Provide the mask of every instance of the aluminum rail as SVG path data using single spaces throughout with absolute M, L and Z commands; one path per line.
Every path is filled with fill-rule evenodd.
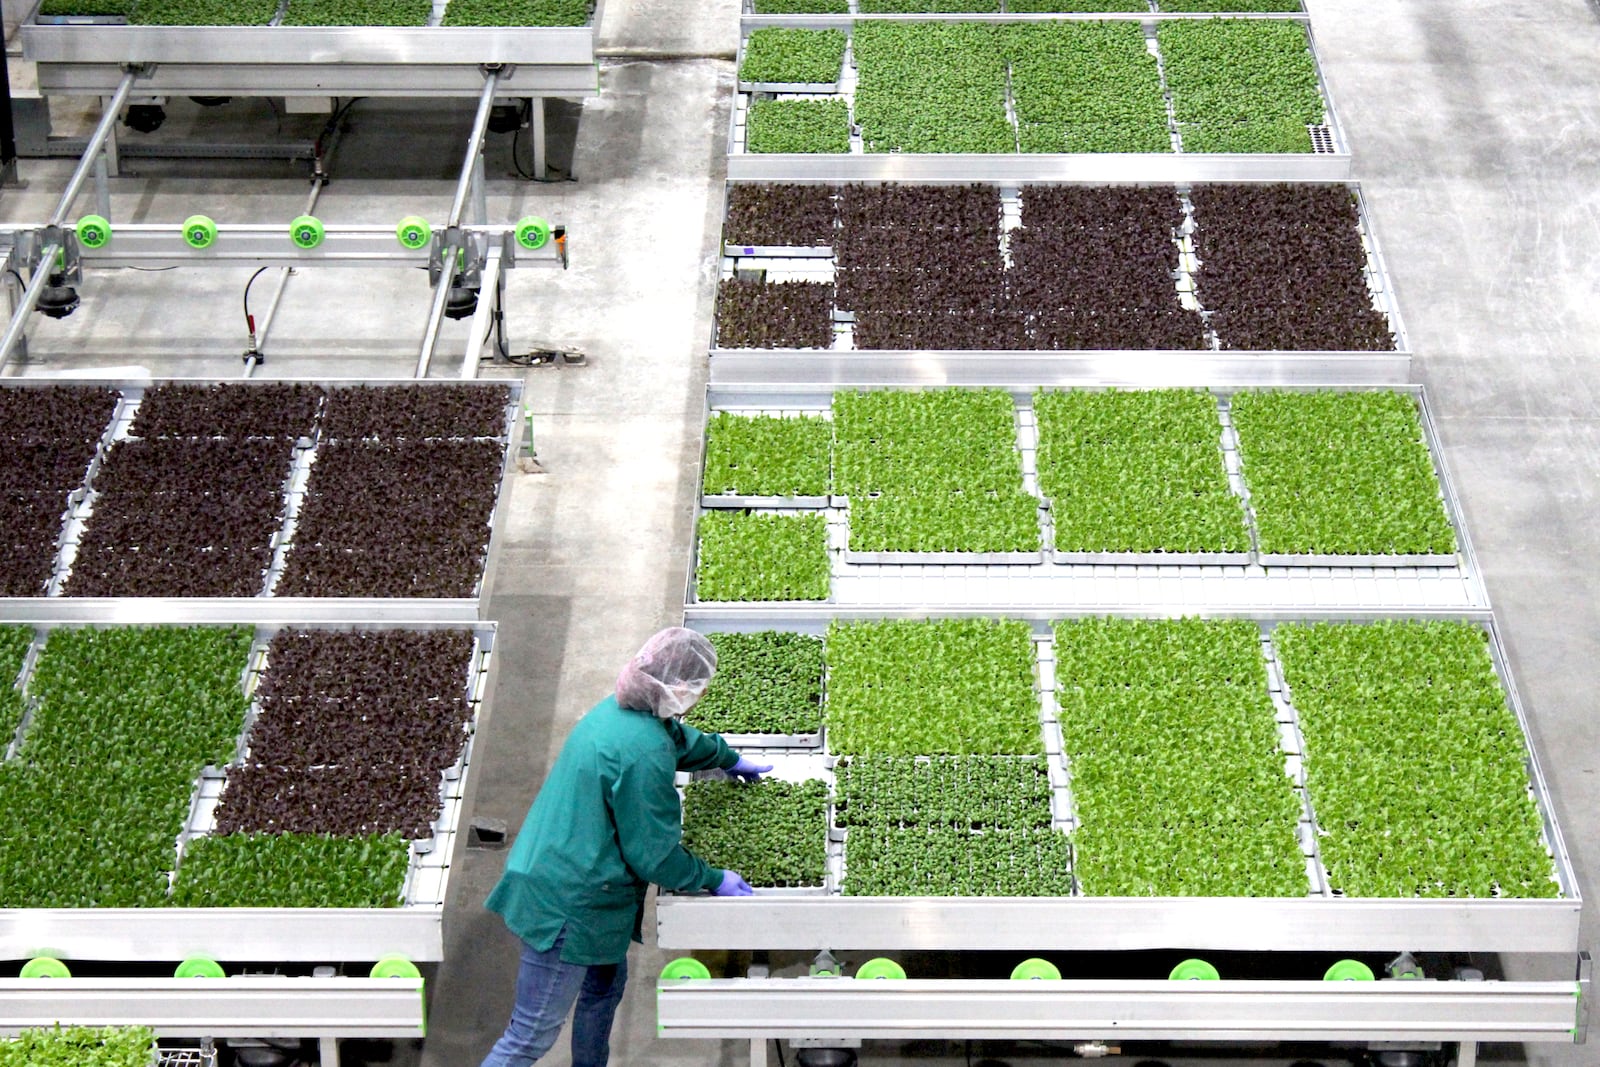
M 290 1038 L 309 1037 L 393 1038 L 425 1036 L 423 978 L 322 978 L 271 976 L 245 976 L 215 979 L 133 978 L 0 979 L 0 1033 L 13 1034 L 22 1029 L 62 1026 L 148 1026 L 160 1037 L 185 1038 L 228 1037 Z
M 489 250 L 482 270 L 479 300 L 470 324 L 468 341 L 464 353 L 459 377 L 465 380 L 476 378 L 479 367 L 482 347 L 488 340 L 493 326 L 499 300 L 503 253 L 499 245 L 493 245 Z
M 1572 953 L 1579 944 L 1580 899 L 1497 899 L 1147 898 L 987 898 L 784 896 L 757 891 L 755 897 L 732 901 L 719 898 L 663 895 L 657 901 L 657 938 L 663 949 L 813 951 L 821 949 L 875 951 L 1132 951 L 1178 947 L 1198 951 L 1389 951 L 1400 945 L 1414 951 L 1467 952 Z
M 416 365 L 414 377 L 418 379 L 426 378 L 442 323 L 452 285 L 454 274 L 453 268 L 448 266 L 441 271 L 436 284 L 430 309 L 430 315 Z
M 116 224 L 108 243 L 99 249 L 79 248 L 80 260 L 87 268 L 231 265 L 308 266 L 367 266 L 428 267 L 431 253 L 428 247 L 411 251 L 398 243 L 393 226 L 367 225 L 329 227 L 320 246 L 304 250 L 291 242 L 288 224 L 218 224 L 218 237 L 211 246 L 199 250 L 188 245 L 178 225 L 170 224 Z M 560 268 L 560 258 L 553 241 L 537 251 L 517 247 L 511 266 Z M 468 225 L 460 228 L 464 236 L 502 243 L 514 227 Z M 19 226 L 17 232 L 31 227 Z
M 1354 174 L 1350 154 L 1297 153 L 1293 155 L 1199 154 L 930 154 L 888 153 L 826 155 L 730 152 L 727 158 L 727 178 L 731 181 L 767 181 L 792 183 L 889 182 L 947 183 L 1000 182 L 1037 183 L 1063 181 L 1112 183 L 1265 181 L 1280 182 L 1320 182 L 1349 180 Z
M 1410 353 L 1280 353 L 1194 352 L 1135 350 L 1070 352 L 1006 351 L 865 351 L 712 349 L 709 383 L 716 388 L 757 387 L 783 391 L 863 387 L 879 385 L 1037 387 L 1081 385 L 1186 387 L 1223 385 L 1402 385 L 1410 382 Z
M 49 220 L 51 226 L 61 225 L 65 219 L 109 137 L 139 75 L 137 71 L 126 71 L 107 105 L 56 207 Z M 48 262 L 42 258 L 41 263 Z
M 452 242 L 475 184 L 482 183 L 481 157 L 491 111 L 501 76 L 500 70 L 488 71 L 479 100 L 446 226 L 447 240 L 445 250 L 445 262 L 438 276 L 429 318 L 418 357 L 414 377 L 419 379 L 427 377 L 433 353 L 443 321 L 452 281 L 456 275 Z
M 184 64 L 215 67 L 217 76 L 227 78 L 226 69 L 265 65 L 303 68 L 307 89 L 316 88 L 316 78 L 335 66 L 383 67 L 427 78 L 427 68 L 447 65 L 477 73 L 482 64 L 509 64 L 521 67 L 582 68 L 593 71 L 595 24 L 581 27 L 439 27 L 144 26 L 45 25 L 25 21 L 20 30 L 26 60 L 41 64 L 102 67 L 134 61 L 159 65 Z M 480 89 L 481 73 L 475 79 L 473 96 Z
M 856 21 L 894 22 L 949 22 L 998 23 L 1114 22 L 1125 21 L 1138 23 L 1208 19 L 1224 16 L 1230 20 L 1256 20 L 1310 24 L 1310 15 L 1303 11 L 1292 12 L 1154 12 L 1146 11 L 1124 12 L 924 12 L 833 14 L 762 14 L 743 12 L 740 18 L 740 29 L 776 27 L 849 30 Z
M 0 616 L 7 622 L 26 624 L 68 623 L 94 625 L 168 624 L 285 625 L 308 623 L 358 624 L 367 622 L 401 624 L 471 624 L 482 618 L 483 601 L 476 598 L 397 599 L 345 597 L 312 598 L 261 596 L 237 598 L 147 598 L 41 597 L 0 599 Z M 0 911 L 0 946 L 5 942 L 4 911 Z
M 44 264 L 54 264 L 56 257 L 64 251 L 60 244 L 50 243 L 43 248 L 40 258 L 4 333 L 0 338 L 0 371 L 8 363 L 17 344 L 22 338 L 29 318 L 38 305 L 44 290 L 48 285 L 51 272 Z
M 461 172 L 459 176 L 447 224 L 450 228 L 460 225 L 468 196 L 474 181 L 477 163 L 481 155 L 495 96 L 501 79 L 501 71 L 493 70 L 488 73 L 479 100 Z
M 869 1040 L 958 1039 L 1278 1041 L 1579 1042 L 1585 1034 L 1582 1007 L 1586 982 L 1284 981 L 1169 981 L 860 980 L 836 978 L 760 979 L 665 980 L 657 984 L 658 1034 L 674 1038 Z

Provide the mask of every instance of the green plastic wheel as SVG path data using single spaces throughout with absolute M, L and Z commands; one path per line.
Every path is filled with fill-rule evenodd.
M 687 979 L 707 979 L 711 977 L 709 970 L 704 963 L 691 957 L 681 957 L 669 962 L 663 969 L 660 975 L 661 980 L 669 981 Z
M 1220 980 L 1220 974 L 1214 966 L 1202 959 L 1188 959 L 1179 963 L 1170 973 L 1169 978 L 1173 980 Z
M 48 957 L 38 957 L 30 960 L 21 968 L 20 977 L 25 978 L 67 978 L 72 977 L 69 968 L 60 960 Z
M 317 247 L 323 242 L 325 235 L 325 225 L 314 216 L 302 215 L 292 220 L 290 224 L 290 236 L 293 243 L 299 248 L 310 249 Z
M 102 247 L 109 241 L 111 234 L 111 224 L 106 218 L 93 214 L 81 217 L 76 226 L 76 235 L 79 242 L 84 248 L 97 249 Z
M 173 975 L 178 978 L 222 978 L 226 976 L 222 967 L 214 960 L 203 957 L 192 957 L 180 962 Z
M 370 978 L 420 978 L 420 972 L 410 960 L 400 955 L 387 955 L 376 961 L 370 972 Z
M 893 960 L 885 957 L 877 957 L 864 962 L 858 969 L 855 978 L 870 980 L 877 979 L 891 979 L 902 980 L 907 977 L 903 967 Z
M 519 245 L 526 249 L 535 250 L 544 246 L 551 237 L 551 226 L 545 219 L 535 216 L 528 216 L 519 220 L 515 229 L 515 235 Z
M 432 231 L 426 220 L 418 216 L 407 216 L 400 221 L 396 231 L 397 238 L 403 247 L 412 250 L 419 250 L 427 246 L 432 238 Z
M 182 229 L 186 243 L 197 250 L 211 246 L 217 238 L 218 232 L 217 226 L 211 218 L 199 214 L 188 217 L 184 222 Z
M 1062 977 L 1058 967 L 1049 961 L 1041 958 L 1030 958 L 1024 960 L 1015 967 L 1010 976 L 1014 980 L 1058 980 Z
M 1375 981 L 1374 972 L 1365 964 L 1356 960 L 1346 959 L 1338 961 L 1332 965 L 1324 975 L 1324 981 Z

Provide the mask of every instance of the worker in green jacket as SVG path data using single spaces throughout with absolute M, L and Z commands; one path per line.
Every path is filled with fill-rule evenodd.
M 748 782 L 772 769 L 743 758 L 715 734 L 701 733 L 680 719 L 704 694 L 716 669 L 716 652 L 703 634 L 674 627 L 654 635 L 620 672 L 615 694 L 599 702 L 575 724 L 531 808 L 507 860 L 505 872 L 486 902 L 524 943 L 511 1021 L 481 1067 L 528 1067 L 552 1047 L 569 1010 L 573 1009 L 572 1067 L 603 1067 L 608 1062 L 610 1028 L 626 982 L 626 956 L 630 940 L 639 940 L 648 884 L 679 892 L 707 891 L 722 896 L 750 896 L 754 892 L 738 873 L 712 867 L 681 846 L 681 805 L 673 782 L 676 772 L 720 768 Z

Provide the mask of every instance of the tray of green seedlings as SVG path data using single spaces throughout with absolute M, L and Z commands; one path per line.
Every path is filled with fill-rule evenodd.
M 744 148 L 751 154 L 844 154 L 849 152 L 852 144 L 852 128 L 848 101 L 840 99 L 782 98 L 758 98 L 751 102 L 744 116 Z
M 271 22 L 277 14 L 279 0 L 243 0 L 237 3 L 230 0 L 135 0 L 129 20 L 130 24 L 181 27 L 220 26 L 264 26 Z
M 837 92 L 848 38 L 843 30 L 766 27 L 754 30 L 744 40 L 738 69 L 739 89 L 743 91 L 831 94 Z
M 830 597 L 831 571 L 827 517 L 820 512 L 717 509 L 704 511 L 700 514 L 691 602 L 778 601 L 824 601 Z
M 253 638 L 250 629 L 233 627 L 112 627 L 52 629 L 25 682 L 29 708 L 13 757 L 0 766 L 0 819 L 8 829 L 0 839 L 0 908 L 154 907 L 168 904 L 177 843 L 201 768 L 226 764 L 237 743 L 248 705 L 242 684 Z
M 1435 464 L 1431 436 L 1417 397 L 1397 391 L 1349 391 L 1280 392 L 1271 390 L 1235 393 L 1225 405 L 1232 432 L 1237 436 L 1242 475 L 1261 562 L 1265 566 L 1460 566 L 1459 545 Z
M 1340 896 L 1395 898 L 1553 898 L 1563 895 L 1537 798 L 1524 733 L 1496 666 L 1488 630 L 1471 622 L 1390 620 L 1362 623 L 1278 624 L 1270 634 L 1304 738 L 1307 785 L 1330 886 Z
M 842 893 L 851 896 L 1053 896 L 1071 893 L 1071 859 L 1062 791 L 1054 785 L 1056 762 L 1038 756 L 855 756 L 841 760 L 835 769 L 834 836 L 843 842 Z
M 1163 13 L 1282 13 L 1296 14 L 1304 11 L 1299 0 L 1155 0 L 1154 4 L 1156 11 Z M 1019 0 L 1008 0 L 1014 5 Z
M 424 26 L 428 24 L 434 8 L 433 0 L 290 0 L 280 26 Z
M 1299 831 L 1304 806 L 1291 781 L 1268 688 L 1260 631 L 1254 622 L 1090 618 L 1060 622 L 1055 629 L 1056 708 L 1061 728 L 1077 824 L 1073 835 L 1075 871 L 1082 895 L 1098 897 L 1304 897 L 1313 889 Z
M 957 755 L 953 756 L 852 756 L 835 767 L 836 796 L 833 834 L 843 842 L 842 894 L 851 896 L 1070 896 L 1072 885 L 1069 837 L 1058 819 L 1049 761 L 1041 757 Z
M 1046 753 L 1046 731 L 1038 693 L 1034 639 L 1027 622 L 994 618 L 833 622 L 827 633 L 827 748 L 835 755 L 1038 755 Z
M 593 19 L 594 0 L 449 0 L 442 26 L 567 27 L 587 26 Z
M 1017 26 L 1009 44 L 1009 91 L 1017 125 L 1018 146 L 1023 153 L 1169 153 L 1173 147 L 1157 60 L 1150 52 L 1140 24 L 1128 21 L 1059 21 Z
M 761 756 L 764 761 L 774 764 L 774 772 L 751 784 L 719 776 L 696 777 L 682 783 L 683 846 L 713 866 L 735 871 L 762 894 L 819 895 L 830 890 L 830 853 L 838 851 L 829 834 L 830 783 L 817 758 L 785 761 L 783 757 Z
M 134 0 L 44 0 L 38 6 L 31 21 L 39 25 L 127 25 L 134 6 Z
M 712 633 L 708 636 L 717 654 L 717 671 L 709 690 L 690 712 L 686 721 L 703 731 L 718 733 L 734 748 L 817 748 L 822 746 L 825 674 L 824 642 L 821 636 L 785 631 L 768 630 L 748 633 Z
M 0 1038 L 0 1067 L 151 1067 L 162 1062 L 153 1030 L 143 1026 L 57 1027 L 24 1029 L 11 1036 Z
M 1327 124 L 1327 108 L 1306 27 L 1296 20 L 1199 19 L 1164 21 L 1158 27 L 1157 38 L 1184 153 L 1311 153 L 1314 149 L 1311 128 Z
M 1249 564 L 1251 542 L 1242 500 L 1231 488 L 1217 401 L 1210 392 L 1192 390 L 1111 391 L 1039 391 L 1032 402 L 1038 437 L 1037 467 L 1053 537 L 1052 561 L 1065 564 L 1156 563 L 1164 564 Z
M 781 150 L 919 154 L 1304 153 L 1334 149 L 1327 105 L 1307 30 L 1301 19 L 1165 19 L 1151 35 L 1134 19 L 1043 20 L 1004 24 L 947 19 L 922 21 L 862 18 L 850 30 L 846 72 L 833 99 L 783 100 L 750 97 L 751 115 L 746 117 L 744 147 L 749 152 Z M 831 148 L 774 149 L 755 146 L 753 112 L 772 103 L 838 106 L 860 138 Z M 766 46 L 755 52 L 762 63 L 741 70 L 742 91 L 774 87 L 826 97 L 831 90 L 821 82 L 762 82 L 756 77 L 786 77 L 791 68 L 780 62 L 767 67 Z M 1015 13 L 1131 10 L 1106 4 L 1021 1 Z M 888 7 L 855 14 L 900 14 L 930 10 L 923 0 L 887 0 Z M 818 38 L 813 79 L 836 72 L 835 43 L 825 52 Z M 810 53 L 796 45 L 778 55 L 802 72 L 811 64 Z M 755 34 L 841 33 L 836 30 L 766 27 Z M 985 11 L 999 11 L 998 0 L 975 0 Z M 1177 124 L 1169 122 L 1166 93 L 1170 92 Z M 1132 10 L 1156 13 L 1143 3 Z
M 1039 499 L 1027 492 L 1018 440 L 1017 414 L 1010 394 L 998 389 L 945 389 L 922 391 L 885 390 L 837 393 L 833 404 L 835 492 L 848 498 L 849 536 L 846 563 L 987 564 L 1035 564 L 1043 561 Z
M 715 411 L 708 418 L 702 484 L 702 508 L 823 508 L 828 505 L 831 480 L 832 425 L 821 412 L 781 411 L 776 413 Z

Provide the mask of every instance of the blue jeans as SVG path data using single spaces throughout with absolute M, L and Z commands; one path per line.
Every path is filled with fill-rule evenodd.
M 615 965 L 588 965 L 568 963 L 559 959 L 564 933 L 549 950 L 538 951 L 524 941 L 511 1021 L 480 1067 L 529 1067 L 553 1047 L 568 1013 L 575 1006 L 571 1039 L 572 1067 L 605 1067 L 609 1059 L 609 1037 L 613 1019 L 624 990 L 627 973 L 626 959 Z

